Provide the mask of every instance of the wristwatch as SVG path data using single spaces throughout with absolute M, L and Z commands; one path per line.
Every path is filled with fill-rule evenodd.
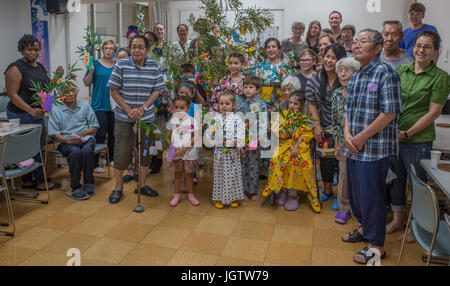
M 407 131 L 404 131 L 404 133 L 407 139 L 410 139 L 412 137 L 408 135 Z
M 141 106 L 143 107 L 145 111 L 149 111 L 150 109 L 151 104 L 149 107 L 146 107 L 145 105 Z

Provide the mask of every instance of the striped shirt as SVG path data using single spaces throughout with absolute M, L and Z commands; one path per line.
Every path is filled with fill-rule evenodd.
M 382 113 L 401 113 L 402 108 L 401 89 L 401 85 L 399 76 L 395 70 L 388 64 L 381 62 L 379 57 L 366 66 L 353 74 L 348 84 L 347 118 L 349 127 L 350 135 L 355 136 L 369 126 Z M 376 161 L 389 156 L 398 154 L 398 139 L 397 135 L 398 125 L 398 116 L 384 128 L 384 129 L 370 138 L 365 145 L 363 150 L 353 154 L 344 148 L 343 152 L 345 156 L 353 160 L 371 162 Z
M 142 67 L 137 66 L 131 56 L 117 62 L 112 73 L 107 86 L 111 89 L 117 90 L 122 98 L 130 108 L 138 108 L 143 106 L 153 91 L 162 91 L 165 87 L 165 83 L 163 79 L 163 75 L 159 66 L 156 61 L 146 59 Z M 117 105 L 115 113 L 115 119 L 124 122 L 133 122 L 128 117 L 127 113 L 118 105 Z M 148 122 L 153 121 L 155 116 L 153 103 L 149 109 L 142 116 L 141 121 Z

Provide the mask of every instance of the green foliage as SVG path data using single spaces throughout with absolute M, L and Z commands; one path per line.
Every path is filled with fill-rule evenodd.
M 97 46 L 101 46 L 102 42 L 102 38 L 100 34 L 94 31 L 94 28 L 91 26 L 89 26 L 85 28 L 86 33 L 84 37 L 82 38 L 85 40 L 86 44 L 85 46 L 78 46 L 77 49 L 78 49 L 76 53 L 81 57 L 86 53 L 88 53 L 93 56 L 94 52 L 94 51 Z

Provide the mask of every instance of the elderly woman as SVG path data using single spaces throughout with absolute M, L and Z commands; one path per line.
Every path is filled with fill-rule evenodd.
M 386 232 L 390 233 L 403 226 L 403 213 L 405 209 L 407 179 L 411 182 L 410 164 L 412 163 L 415 167 L 417 175 L 422 181 L 426 181 L 426 172 L 420 165 L 420 159 L 429 159 L 433 141 L 436 137 L 434 124 L 434 120 L 440 116 L 450 91 L 450 78 L 448 73 L 437 67 L 433 60 L 435 52 L 440 49 L 440 36 L 432 31 L 425 31 L 418 34 L 415 41 L 413 52 L 416 59 L 413 63 L 400 66 L 396 69 L 401 79 L 402 101 L 402 111 L 400 115 L 398 124 L 399 136 L 399 158 L 392 163 L 393 170 L 397 177 L 393 182 L 391 193 L 393 220 L 387 227 Z M 414 242 L 411 231 L 406 236 L 406 242 Z
M 290 94 L 294 91 L 297 91 L 301 89 L 301 85 L 300 81 L 297 77 L 291 76 L 289 76 L 285 79 L 284 79 L 281 85 L 281 92 L 282 96 L 281 100 L 280 107 L 283 110 L 287 110 L 289 105 L 289 98 Z M 302 112 L 306 111 L 306 109 L 302 111 Z
M 328 148 L 333 148 L 334 142 L 332 138 L 332 118 L 331 114 L 332 106 L 332 95 L 335 90 L 341 86 L 336 74 L 336 63 L 346 55 L 345 49 L 340 45 L 334 44 L 325 48 L 325 54 L 323 62 L 323 69 L 315 75 L 308 81 L 305 92 L 308 105 L 308 110 L 314 120 L 314 134 L 315 140 L 319 145 L 323 144 L 328 146 Z M 332 186 L 334 171 L 334 164 L 336 160 L 334 157 L 320 157 L 320 167 L 322 179 L 324 186 L 324 190 L 322 196 L 322 201 L 330 200 L 335 198 L 332 191 Z
M 319 21 L 315 20 L 311 22 L 310 22 L 307 33 L 306 34 L 305 42 L 308 44 L 309 48 L 313 50 L 316 54 L 319 53 L 319 47 L 318 49 L 319 43 L 319 39 L 321 32 L 321 25 Z
M 335 142 L 335 155 L 339 163 L 339 180 L 337 194 L 339 211 L 335 218 L 335 223 L 344 224 L 351 218 L 351 209 L 347 192 L 347 180 L 346 157 L 342 155 L 341 150 L 345 145 L 344 136 L 345 119 L 347 102 L 348 97 L 347 94 L 347 85 L 353 73 L 359 70 L 362 65 L 352 57 L 346 57 L 338 61 L 336 65 L 336 72 L 341 86 L 334 91 L 332 97 L 332 132 Z
M 294 22 L 291 27 L 292 33 L 292 37 L 286 39 L 281 42 L 281 46 L 282 52 L 288 56 L 291 62 L 290 65 L 294 68 L 298 68 L 298 63 L 299 55 L 304 49 L 308 48 L 308 44 L 301 39 L 302 36 L 305 30 L 305 26 L 303 22 Z
M 278 105 L 281 92 L 280 87 L 281 82 L 287 77 L 296 75 L 289 65 L 284 64 L 280 58 L 281 45 L 278 39 L 274 38 L 270 38 L 265 41 L 264 47 L 267 58 L 255 66 L 251 75 L 261 78 L 263 85 L 261 89 L 261 98 L 267 103 L 274 103 Z
M 39 107 L 33 107 L 32 105 L 35 101 L 32 97 L 34 92 L 30 90 L 32 81 L 44 85 L 50 82 L 50 78 L 47 76 L 47 72 L 44 66 L 37 61 L 41 48 L 39 40 L 32 35 L 28 35 L 23 36 L 18 43 L 18 50 L 23 57 L 10 64 L 5 71 L 5 81 L 7 93 L 10 100 L 7 107 L 7 115 L 8 119 L 20 119 L 20 124 L 41 124 L 43 128 L 41 139 L 41 144 L 43 144 L 45 136 L 45 129 L 44 122 L 45 112 Z M 42 167 L 38 167 L 33 173 L 22 177 L 23 187 L 25 189 L 35 188 L 37 190 L 46 190 L 45 178 Z M 48 184 L 48 190 L 58 189 L 60 184 Z M 39 154 L 34 158 L 37 163 L 41 161 Z M 57 72 L 63 71 L 61 67 L 58 67 Z
M 179 39 L 179 41 L 177 41 L 173 42 L 172 46 L 173 46 L 177 54 L 184 55 L 187 51 L 188 47 L 189 47 L 191 42 L 188 38 L 188 34 L 189 30 L 187 25 L 185 24 L 181 24 L 177 26 L 177 32 Z

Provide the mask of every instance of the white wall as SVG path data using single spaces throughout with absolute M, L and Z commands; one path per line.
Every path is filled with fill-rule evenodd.
M 450 73 L 449 53 L 450 45 L 450 21 L 448 13 L 450 10 L 450 0 L 421 0 L 420 2 L 424 4 L 427 8 L 424 20 L 424 23 L 432 25 L 436 27 L 439 33 L 442 40 L 441 47 L 441 53 L 437 66 Z
M 395 19 L 405 21 L 405 8 L 410 1 L 408 0 L 381 0 L 381 13 L 369 13 L 366 8 L 367 0 L 279 0 L 275 1 L 271 0 L 243 0 L 244 7 L 258 7 L 270 9 L 284 9 L 281 29 L 279 37 L 283 39 L 291 35 L 291 24 L 295 21 L 303 21 L 307 27 L 312 20 L 318 20 L 322 23 L 322 28 L 329 28 L 328 16 L 331 11 L 336 10 L 340 11 L 343 15 L 343 25 L 347 24 L 351 24 L 355 25 L 357 30 L 365 28 L 372 28 L 380 30 L 383 21 Z M 179 19 L 180 11 L 189 10 L 198 11 L 199 1 L 175 1 L 169 3 L 169 14 L 170 24 L 167 28 L 169 39 L 173 41 L 177 40 L 176 27 L 179 23 Z M 449 0 L 442 0 L 443 3 Z
M 22 36 L 27 33 L 31 33 L 31 19 L 30 0 L 17 0 L 13 1 L 7 0 L 0 0 L 0 24 L 1 34 L 0 49 L 1 53 L 0 60 L 0 91 L 2 92 L 5 87 L 5 83 L 4 72 L 8 65 L 22 56 L 17 50 L 17 43 Z

